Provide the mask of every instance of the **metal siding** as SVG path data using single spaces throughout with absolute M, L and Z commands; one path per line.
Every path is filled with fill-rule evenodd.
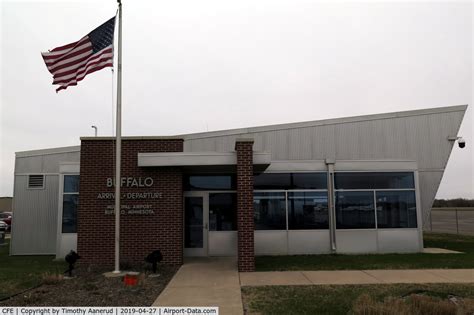
M 56 153 L 52 154 L 16 157 L 15 162 L 15 174 L 46 173 L 59 173 L 59 164 L 63 162 L 80 162 L 80 152 L 79 151 L 75 152 Z
M 62 162 L 80 162 L 80 151 L 74 152 L 50 153 L 42 155 L 24 156 L 17 156 L 15 161 L 14 194 L 15 205 L 14 224 L 12 224 L 12 236 L 11 255 L 34 254 L 52 254 L 56 253 L 58 204 L 59 192 L 59 167 Z M 27 189 L 28 175 L 24 175 L 32 173 L 45 174 L 45 184 L 44 189 Z
M 417 162 L 420 173 L 420 187 L 419 192 L 421 200 L 424 228 L 429 220 L 430 209 L 435 197 L 454 142 L 446 140 L 448 136 L 456 136 L 465 112 L 465 106 L 458 109 L 447 108 L 445 112 L 438 109 L 412 115 L 402 113 L 395 115 L 378 115 L 373 119 L 354 121 L 331 123 L 314 122 L 312 127 L 311 122 L 280 126 L 276 126 L 274 130 L 268 130 L 269 127 L 251 128 L 252 132 L 247 129 L 242 129 L 238 131 L 228 131 L 222 135 L 217 135 L 210 137 L 205 132 L 202 137 L 194 136 L 189 139 L 185 138 L 184 151 L 201 151 L 216 150 L 220 152 L 229 152 L 234 150 L 235 138 L 255 138 L 254 150 L 267 152 L 271 153 L 273 161 L 284 160 L 323 160 L 327 158 L 336 159 L 336 170 L 338 160 L 412 160 Z
M 439 185 L 443 175 L 443 171 L 419 171 L 419 179 L 420 195 L 422 214 L 422 223 L 423 229 L 427 229 L 430 228 L 430 216 L 432 205 L 434 201 Z
M 56 250 L 56 241 L 58 205 L 58 193 L 59 175 L 46 175 L 44 189 L 27 189 L 28 176 L 24 175 L 15 175 L 15 207 L 12 228 L 11 255 L 34 254 L 54 254 Z
M 80 162 L 80 153 L 78 152 L 72 152 L 70 153 L 52 154 L 45 156 L 44 155 L 43 167 L 43 171 L 46 173 L 59 173 L 59 167 L 60 163 L 67 162 Z
M 323 160 L 327 158 L 331 159 L 335 159 L 336 155 L 336 140 L 335 142 L 336 134 L 336 125 L 329 125 L 327 126 L 322 126 L 312 127 L 309 135 L 312 146 L 312 160 Z
M 30 157 L 16 157 L 15 164 L 15 169 L 16 173 L 29 173 L 42 172 L 43 168 L 43 156 L 32 156 Z

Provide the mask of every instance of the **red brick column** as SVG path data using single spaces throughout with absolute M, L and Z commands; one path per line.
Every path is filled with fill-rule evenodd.
M 253 197 L 253 139 L 237 139 L 235 146 L 237 157 L 237 211 L 238 243 L 238 270 L 241 272 L 248 272 L 255 271 L 254 240 L 254 220 Z

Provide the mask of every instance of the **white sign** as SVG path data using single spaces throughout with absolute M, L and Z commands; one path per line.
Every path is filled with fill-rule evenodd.
M 121 181 L 120 186 L 123 187 L 151 187 L 153 184 L 153 178 L 149 177 L 144 178 L 140 177 L 136 178 L 132 177 L 122 177 L 120 183 Z M 106 185 L 107 183 L 107 187 L 114 187 L 115 185 L 115 179 L 111 178 L 107 178 Z

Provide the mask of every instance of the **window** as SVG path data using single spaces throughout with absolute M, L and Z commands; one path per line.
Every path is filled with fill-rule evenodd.
M 28 188 L 31 189 L 40 189 L 44 188 L 44 175 L 29 175 L 28 178 Z
M 339 172 L 335 174 L 335 188 L 338 189 L 401 189 L 399 188 L 408 189 L 414 189 L 414 180 L 413 173 L 407 172 L 396 172 L 378 173 L 356 172 Z
M 291 189 L 291 174 L 287 173 L 263 173 L 254 176 L 254 189 Z
M 389 228 L 417 228 L 417 215 L 415 191 L 414 176 L 414 172 L 341 172 L 335 174 L 336 200 L 336 228 L 341 229 Z
M 417 222 L 415 192 L 413 191 L 379 191 L 376 193 L 377 213 L 377 224 L 378 228 L 417 228 Z
M 262 173 L 254 176 L 254 190 L 255 230 L 281 230 L 292 229 L 296 230 L 307 229 L 328 229 L 327 184 L 327 172 L 314 172 L 310 173 Z
M 209 193 L 209 231 L 233 231 L 237 230 L 237 198 L 236 193 Z
M 204 220 L 203 215 L 203 198 L 199 197 L 185 197 L 185 230 L 184 242 L 186 248 L 203 248 L 204 241 L 203 230 L 203 224 Z
M 292 173 L 292 189 L 327 189 L 327 173 Z
M 64 175 L 63 204 L 62 227 L 62 233 L 77 233 L 77 212 L 79 200 L 79 175 Z
M 236 190 L 236 179 L 235 175 L 188 175 L 184 177 L 184 190 L 188 191 L 203 190 Z
M 336 194 L 336 229 L 364 229 L 375 228 L 375 218 L 374 195 L 374 191 L 338 191 Z
M 289 229 L 328 229 L 329 225 L 328 212 L 328 203 L 327 192 L 288 192 L 288 215 Z
M 261 190 L 282 189 L 280 190 L 297 189 L 327 189 L 327 173 L 262 173 L 254 176 L 254 189 Z
M 286 230 L 286 198 L 284 192 L 254 192 L 254 214 L 255 230 Z

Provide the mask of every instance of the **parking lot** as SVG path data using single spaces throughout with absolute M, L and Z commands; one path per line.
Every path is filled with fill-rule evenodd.
M 474 208 L 433 208 L 431 212 L 431 219 L 428 228 L 431 231 L 436 232 L 449 233 L 470 235 L 474 235 Z

